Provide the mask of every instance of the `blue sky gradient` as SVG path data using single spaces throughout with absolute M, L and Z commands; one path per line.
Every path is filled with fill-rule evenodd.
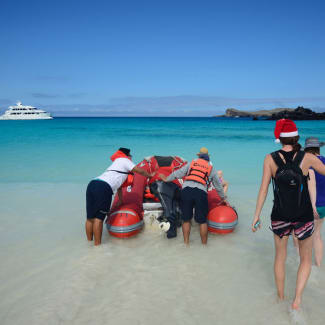
M 0 5 L 0 103 L 1 111 L 18 100 L 30 105 L 41 106 L 56 115 L 69 116 L 208 116 L 222 113 L 229 107 L 251 110 L 265 108 L 306 106 L 318 111 L 325 111 L 325 43 L 324 39 L 325 23 L 325 1 L 106 1 L 43 1 L 15 1 L 1 0 Z

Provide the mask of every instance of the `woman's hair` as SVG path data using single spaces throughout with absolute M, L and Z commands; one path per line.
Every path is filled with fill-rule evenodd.
M 293 149 L 293 151 L 297 152 L 301 150 L 301 146 L 298 142 L 300 137 L 299 138 L 299 134 L 298 136 L 290 137 L 280 137 L 279 139 L 282 145 L 292 145 Z
M 319 155 L 320 153 L 320 148 L 318 147 L 308 147 L 304 149 L 304 151 L 315 155 Z

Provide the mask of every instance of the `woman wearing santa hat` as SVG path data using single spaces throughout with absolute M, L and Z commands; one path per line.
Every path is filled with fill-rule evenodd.
M 312 154 L 301 151 L 301 147 L 298 142 L 299 138 L 297 127 L 293 121 L 288 119 L 277 120 L 274 134 L 277 142 L 281 142 L 283 149 L 267 155 L 264 160 L 263 175 L 257 200 L 255 213 L 251 227 L 253 232 L 257 231 L 261 226 L 260 216 L 268 191 L 269 185 L 272 179 L 274 194 L 274 203 L 271 215 L 271 229 L 274 233 L 275 251 L 274 272 L 278 298 L 284 300 L 285 266 L 287 251 L 288 236 L 293 232 L 299 240 L 300 263 L 297 275 L 295 297 L 292 303 L 292 309 L 299 309 L 301 302 L 302 294 L 310 274 L 312 261 L 312 236 L 314 229 L 314 217 L 307 183 L 308 181 L 308 170 L 312 167 L 320 174 L 325 175 L 325 165 Z

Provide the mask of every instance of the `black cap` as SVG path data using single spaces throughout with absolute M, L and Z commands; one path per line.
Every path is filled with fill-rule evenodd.
M 119 147 L 119 151 L 120 151 L 127 155 L 128 157 L 130 154 L 130 149 L 121 147 L 120 149 Z

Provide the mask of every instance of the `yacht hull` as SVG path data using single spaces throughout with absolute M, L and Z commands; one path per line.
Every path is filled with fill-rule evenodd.
M 50 120 L 54 118 L 52 117 L 29 117 L 31 118 L 27 117 L 16 117 L 4 116 L 0 116 L 0 120 Z

